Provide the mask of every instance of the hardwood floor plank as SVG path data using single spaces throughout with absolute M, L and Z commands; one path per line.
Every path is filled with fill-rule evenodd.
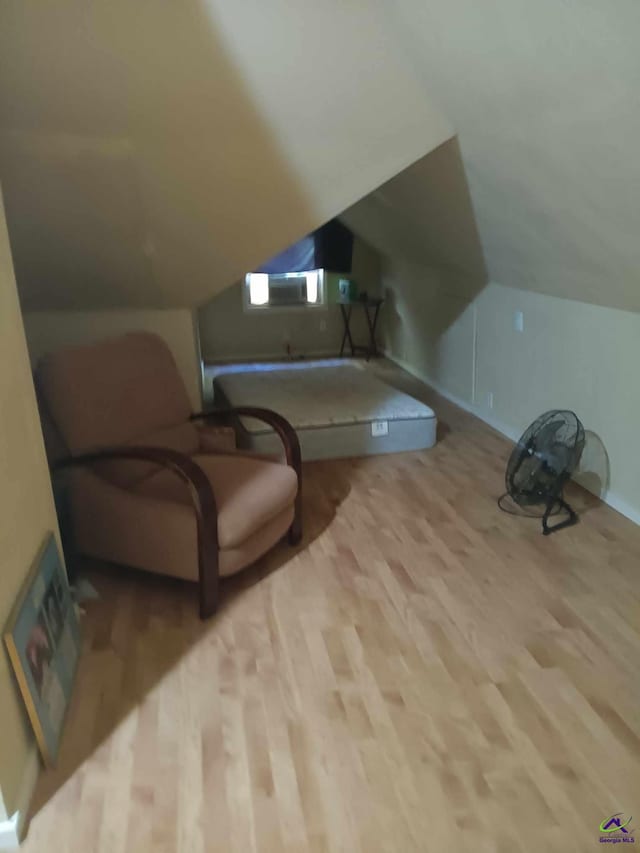
M 410 389 L 436 409 L 445 427 L 439 445 L 427 452 L 310 463 L 305 466 L 305 540 L 297 550 L 281 545 L 250 570 L 223 583 L 221 611 L 207 623 L 198 621 L 193 588 L 178 582 L 95 565 L 88 567 L 102 598 L 87 605 L 85 647 L 58 768 L 41 775 L 25 851 L 65 853 L 174 853 L 346 851 L 543 851 L 588 850 L 597 844 L 599 821 L 618 810 L 632 816 L 640 801 L 640 529 L 579 490 L 571 498 L 584 510 L 580 525 L 544 539 L 535 520 L 509 517 L 496 508 L 510 444 L 471 416 L 414 385 Z

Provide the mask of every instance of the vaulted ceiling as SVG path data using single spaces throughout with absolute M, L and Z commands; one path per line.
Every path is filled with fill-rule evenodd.
M 0 15 L 0 167 L 19 287 L 25 308 L 192 305 L 204 302 L 248 269 L 339 212 L 360 233 L 386 253 L 407 253 L 454 273 L 454 280 L 489 278 L 504 284 L 640 311 L 640 61 L 640 6 L 633 0 L 617 0 L 612 6 L 591 0 L 485 0 L 406 0 L 399 4 L 360 0 L 269 0 L 187 0 L 181 3 L 60 1 L 54 4 L 26 1 L 4 5 Z
M 27 0 L 19 4 L 3 4 L 0 20 L 0 169 L 19 289 L 25 308 L 92 308 L 133 305 L 153 307 L 194 305 L 205 301 L 254 266 L 329 219 L 452 135 L 453 131 L 405 63 L 401 46 L 366 0 L 297 0 L 296 4 L 281 0 L 185 0 L 179 3 L 119 0 L 102 3 L 66 0 L 50 4 Z
M 429 262 L 455 272 L 454 286 L 469 286 L 469 277 L 458 275 L 462 264 L 477 278 L 482 269 L 472 243 L 479 236 L 488 278 L 506 285 L 640 312 L 640 4 L 632 0 L 603 3 L 598 0 L 482 0 L 405 0 L 397 4 L 384 4 L 388 31 L 398 39 L 417 80 L 441 105 L 457 131 L 460 156 L 451 142 L 347 212 L 345 219 L 369 239 L 390 241 L 387 252 L 416 251 Z M 403 222 L 404 236 L 398 234 L 398 220 Z M 463 182 L 468 182 L 466 203 Z

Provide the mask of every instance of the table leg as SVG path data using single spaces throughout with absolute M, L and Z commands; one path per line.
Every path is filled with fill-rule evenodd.
M 379 312 L 380 308 L 380 304 L 376 304 L 374 310 L 372 319 L 369 307 L 365 305 L 365 311 L 369 332 L 370 344 L 367 356 L 367 361 L 371 356 L 378 357 L 378 352 L 375 335 Z
M 340 307 L 344 326 L 344 331 L 340 351 L 340 357 L 343 357 L 344 353 L 345 345 L 348 339 L 351 352 L 351 356 L 354 357 L 355 351 L 350 329 L 350 325 L 352 306 L 350 305 L 346 306 L 342 303 L 340 303 Z

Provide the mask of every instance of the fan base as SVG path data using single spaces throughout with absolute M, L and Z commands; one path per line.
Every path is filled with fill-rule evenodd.
M 547 536 L 557 531 L 574 525 L 578 523 L 579 517 L 569 504 L 561 498 L 555 498 L 547 504 L 547 507 L 543 516 L 542 521 L 543 535 Z M 568 513 L 568 517 L 557 523 L 552 525 L 548 525 L 548 520 L 556 505 Z

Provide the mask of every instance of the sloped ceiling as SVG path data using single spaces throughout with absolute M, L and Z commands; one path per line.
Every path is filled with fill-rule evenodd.
M 0 21 L 0 167 L 19 286 L 26 308 L 202 304 L 244 272 L 346 207 L 345 220 L 382 251 L 413 254 L 452 273 L 455 286 L 480 279 L 626 309 L 640 310 L 640 60 L 640 5 L 634 0 L 567 0 L 426 0 L 390 4 L 381 0 L 269 0 L 186 0 L 180 3 L 62 1 L 52 4 L 30 1 L 3 5 Z M 454 135 L 459 139 L 423 157 Z
M 343 212 L 339 218 L 354 232 L 385 256 L 411 260 L 438 272 L 445 286 L 470 296 L 486 285 L 488 275 L 465 171 L 457 138 L 452 138 Z
M 0 169 L 19 290 L 25 309 L 192 306 L 204 302 L 256 264 L 318 226 L 450 137 L 454 132 L 405 61 L 401 43 L 367 0 L 296 0 L 185 0 L 179 3 L 121 0 L 93 3 L 69 0 L 48 4 L 27 0 L 3 6 L 0 15 Z
M 640 5 L 634 0 L 617 0 L 612 4 L 586 0 L 483 0 L 405 0 L 397 4 L 383 4 L 388 28 L 404 46 L 405 56 L 425 89 L 442 104 L 457 131 L 462 160 L 457 160 L 453 143 L 448 143 L 345 213 L 345 221 L 385 252 L 410 254 L 430 265 L 454 272 L 452 287 L 465 287 L 482 272 L 475 250 L 470 252 L 475 236 L 479 236 L 488 278 L 505 285 L 640 312 Z M 464 201 L 463 181 L 467 180 L 469 204 Z M 464 271 L 472 259 L 472 280 Z

